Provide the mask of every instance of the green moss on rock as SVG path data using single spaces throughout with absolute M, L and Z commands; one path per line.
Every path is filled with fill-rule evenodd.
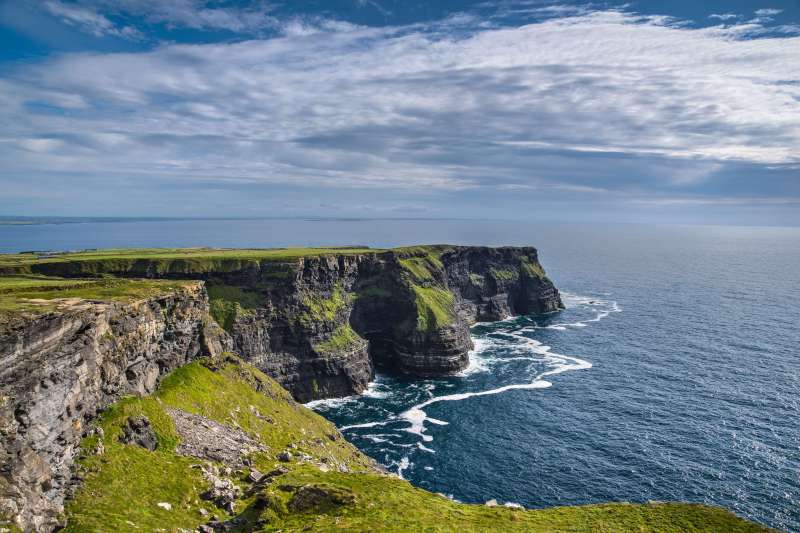
M 209 283 L 207 286 L 210 308 L 210 314 L 223 329 L 230 332 L 237 317 L 244 315 L 250 314 L 261 305 L 263 299 L 260 294 L 238 287 L 222 284 Z
M 327 340 L 313 346 L 319 354 L 329 354 L 343 351 L 348 349 L 354 345 L 363 342 L 360 338 L 348 323 L 336 329 L 331 337 Z

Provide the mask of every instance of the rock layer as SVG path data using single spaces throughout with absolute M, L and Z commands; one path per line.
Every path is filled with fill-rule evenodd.
M 88 421 L 113 402 L 128 394 L 146 394 L 152 392 L 163 375 L 199 355 L 213 353 L 224 339 L 212 339 L 214 328 L 205 321 L 207 301 L 201 285 L 197 284 L 183 291 L 133 304 L 96 303 L 80 306 L 76 310 L 46 314 L 30 319 L 21 319 L 6 326 L 0 336 L 0 451 L 2 458 L 0 477 L 0 514 L 12 517 L 27 530 L 48 531 L 59 523 L 65 495 L 71 479 L 70 469 Z
M 471 347 L 469 325 L 477 320 L 495 320 L 514 314 L 551 312 L 563 306 L 557 290 L 543 272 L 534 248 L 493 248 L 434 246 L 375 252 L 301 257 L 291 261 L 246 261 L 197 271 L 182 266 L 177 272 L 137 259 L 135 272 L 116 269 L 118 263 L 81 265 L 53 263 L 37 264 L 37 273 L 80 277 L 103 274 L 198 280 L 177 291 L 133 303 L 81 302 L 70 307 L 33 316 L 22 315 L 4 323 L 0 329 L 0 516 L 12 517 L 25 530 L 48 531 L 59 524 L 77 447 L 88 421 L 113 402 L 128 394 L 143 395 L 152 392 L 163 375 L 197 357 L 231 350 L 278 381 L 300 401 L 353 394 L 365 390 L 377 365 L 414 376 L 437 376 L 465 369 Z

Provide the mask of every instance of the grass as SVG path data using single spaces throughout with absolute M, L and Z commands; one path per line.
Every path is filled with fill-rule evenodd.
M 317 352 L 321 354 L 329 354 L 343 351 L 360 342 L 360 338 L 348 323 L 336 329 L 330 339 L 315 345 L 314 347 Z
M 169 374 L 152 397 L 124 399 L 107 410 L 97 424 L 105 430 L 102 438 L 96 435 L 83 439 L 80 469 L 85 478 L 74 499 L 67 502 L 68 532 L 143 531 L 171 531 L 196 528 L 208 520 L 199 513 L 202 508 L 224 520 L 233 516 L 199 498 L 207 483 L 195 467 L 199 460 L 175 454 L 179 439 L 166 408 L 178 408 L 242 430 L 259 439 L 268 449 L 250 456 L 254 466 L 264 473 L 276 466 L 275 455 L 293 444 L 293 455 L 308 454 L 310 462 L 293 461 L 283 464 L 290 470 L 271 484 L 255 487 L 246 480 L 246 472 L 233 472 L 232 477 L 245 491 L 235 510 L 240 522 L 232 531 L 337 531 L 360 532 L 444 531 L 613 532 L 759 532 L 768 530 L 740 519 L 723 509 L 690 504 L 609 504 L 524 511 L 502 507 L 461 504 L 410 485 L 407 481 L 375 471 L 369 459 L 339 436 L 332 424 L 295 402 L 273 380 L 231 355 L 196 361 Z M 128 416 L 147 415 L 157 434 L 159 447 L 153 452 L 117 440 Z M 318 505 L 299 506 L 295 495 L 308 488 L 329 496 Z M 105 450 L 101 456 L 93 453 L 101 440 Z M 159 501 L 172 504 L 171 512 L 158 507 Z
M 239 287 L 222 284 L 210 283 L 206 286 L 208 294 L 210 306 L 210 313 L 217 323 L 227 331 L 232 331 L 233 324 L 238 316 L 250 314 L 263 303 L 263 298 L 260 294 L 245 290 Z
M 365 248 L 330 247 L 322 248 L 229 249 L 205 248 L 165 249 L 109 249 L 67 253 L 47 254 L 28 253 L 22 254 L 0 254 L 0 274 L 26 274 L 35 273 L 57 275 L 85 275 L 89 276 L 105 273 L 145 276 L 203 274 L 215 272 L 233 272 L 271 262 L 293 262 L 300 258 L 333 255 L 345 255 L 365 253 L 375 253 L 381 250 Z
M 197 282 L 190 281 L 150 280 L 106 278 L 92 279 L 69 279 L 35 276 L 12 276 L 8 277 L 0 277 L 0 313 L 35 312 L 46 312 L 54 309 L 66 299 L 75 299 L 108 302 L 129 302 L 149 298 L 182 289 Z
M 192 529 L 207 521 L 200 513 L 200 507 L 224 519 L 231 517 L 228 513 L 201 499 L 200 494 L 209 487 L 196 466 L 201 460 L 178 455 L 175 450 L 180 439 L 165 408 L 178 408 L 248 432 L 268 447 L 269 452 L 259 452 L 252 457 L 254 464 L 265 472 L 275 467 L 274 454 L 292 444 L 298 445 L 298 449 L 319 459 L 324 458 L 331 464 L 345 465 L 350 471 L 364 471 L 370 468 L 370 461 L 342 438 L 332 441 L 328 436 L 336 432 L 332 425 L 311 411 L 296 404 L 278 384 L 254 368 L 228 355 L 215 359 L 201 360 L 182 367 L 166 377 L 155 394 L 144 398 L 126 398 L 108 409 L 96 424 L 104 430 L 103 438 L 96 435 L 85 438 L 81 443 L 82 456 L 78 462 L 84 480 L 74 499 L 67 503 L 66 510 L 69 520 L 66 532 L 147 531 L 176 531 L 178 527 Z M 157 435 L 159 446 L 152 452 L 140 447 L 121 443 L 119 439 L 127 417 L 142 414 L 149 419 Z M 101 441 L 105 451 L 100 456 L 93 453 Z M 157 505 L 161 502 L 169 503 L 173 510 L 167 511 Z M 245 508 L 252 502 L 245 497 L 239 507 Z M 237 482 L 244 484 L 243 475 L 233 476 Z
M 533 278 L 542 279 L 546 279 L 546 275 L 544 271 L 540 265 L 532 263 L 527 257 L 521 257 L 520 260 L 520 273 L 529 277 Z
M 518 279 L 520 275 L 519 271 L 510 270 L 504 269 L 499 269 L 491 268 L 490 271 L 491 275 L 497 280 L 504 281 L 514 281 Z
M 447 290 L 436 287 L 423 287 L 418 285 L 412 284 L 412 289 L 414 293 L 417 312 L 417 329 L 420 331 L 431 331 L 442 328 L 452 322 L 454 315 L 454 295 Z
M 299 316 L 301 324 L 308 325 L 324 321 L 330 322 L 335 320 L 337 314 L 347 305 L 350 295 L 344 291 L 340 284 L 335 284 L 328 298 L 311 295 L 306 295 L 302 300 L 302 304 L 307 310 Z

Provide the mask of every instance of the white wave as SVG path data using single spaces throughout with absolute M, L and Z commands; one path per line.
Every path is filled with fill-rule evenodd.
M 571 370 L 578 370 L 591 368 L 591 363 L 579 358 L 550 352 L 551 348 L 535 340 L 519 334 L 505 333 L 532 352 L 541 355 L 541 359 L 554 367 L 537 375 L 531 382 L 506 385 L 494 389 L 432 397 L 425 401 L 420 403 L 401 413 L 400 417 L 410 424 L 404 431 L 417 435 L 425 442 L 429 442 L 433 440 L 432 436 L 426 434 L 425 422 L 441 425 L 444 421 L 429 417 L 423 409 L 435 403 L 451 401 L 460 401 L 470 398 L 498 394 L 513 390 L 525 390 L 540 389 L 550 387 L 552 383 L 542 378 L 547 376 L 556 375 Z
M 417 447 L 421 450 L 430 453 L 436 453 L 435 450 L 432 449 L 425 446 L 421 443 L 417 443 Z
M 353 429 L 366 428 L 381 426 L 385 425 L 391 422 L 391 418 L 386 420 L 382 421 L 371 422 L 359 424 L 349 425 L 340 427 L 338 431 L 345 431 Z
M 375 443 L 381 443 L 390 442 L 388 439 L 382 438 L 375 435 L 361 435 L 361 437 L 369 440 Z
M 395 463 L 395 466 L 397 466 L 397 475 L 402 479 L 404 479 L 403 475 L 403 471 L 409 468 L 412 464 L 407 456 L 401 459 L 399 463 Z
M 561 331 L 565 331 L 567 329 L 566 326 L 567 325 L 549 325 L 551 326 L 547 326 L 546 329 L 557 330 Z

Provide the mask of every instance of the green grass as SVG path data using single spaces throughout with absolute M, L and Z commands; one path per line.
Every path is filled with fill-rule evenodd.
M 0 274 L 33 273 L 60 275 L 84 275 L 89 276 L 105 273 L 132 275 L 162 275 L 201 274 L 217 272 L 233 272 L 257 266 L 265 262 L 293 262 L 300 258 L 333 255 L 344 255 L 379 252 L 380 250 L 365 248 L 330 247 L 326 248 L 243 249 L 193 248 L 179 249 L 107 249 L 42 256 L 34 253 L 20 254 L 0 254 Z
M 33 312 L 46 312 L 54 309 L 66 299 L 76 299 L 107 302 L 129 302 L 154 297 L 197 284 L 191 281 L 149 280 L 105 278 L 93 279 L 66 279 L 35 276 L 13 276 L 9 277 L 0 277 L 0 313 Z
M 454 301 L 454 295 L 447 290 L 436 287 L 423 287 L 418 285 L 412 284 L 412 289 L 414 293 L 417 312 L 417 329 L 420 331 L 431 331 L 442 328 L 452 322 L 455 314 L 453 307 Z
M 484 531 L 573 532 L 759 532 L 768 530 L 740 519 L 721 509 L 689 504 L 610 504 L 525 511 L 499 507 L 461 504 L 410 485 L 407 481 L 375 471 L 369 459 L 339 436 L 332 424 L 295 402 L 273 380 L 231 355 L 196 361 L 169 374 L 152 397 L 124 399 L 107 410 L 97 424 L 105 430 L 102 439 L 96 435 L 83 439 L 80 469 L 85 478 L 74 499 L 67 502 L 68 532 L 145 531 L 176 531 L 180 528 L 192 529 L 207 521 L 198 511 L 201 507 L 225 520 L 233 517 L 199 498 L 207 483 L 193 466 L 200 461 L 175 454 L 179 438 L 165 408 L 178 408 L 246 431 L 269 448 L 251 455 L 254 466 L 264 473 L 277 466 L 274 455 L 293 444 L 292 454 L 308 454 L 311 464 L 293 460 L 285 465 L 290 471 L 272 483 L 259 488 L 246 481 L 246 472 L 232 473 L 233 480 L 246 491 L 235 509 L 241 522 L 233 531 L 345 531 L 352 532 L 385 531 L 480 532 Z M 147 415 L 156 432 L 159 445 L 154 452 L 118 442 L 121 429 L 129 416 Z M 307 485 L 332 495 L 321 507 L 302 510 L 290 503 L 296 490 Z M 101 456 L 92 453 L 101 439 L 105 450 Z M 171 512 L 158 508 L 159 501 L 172 504 Z M 258 519 L 267 521 L 258 527 Z
M 522 274 L 532 278 L 545 279 L 546 275 L 544 271 L 540 265 L 532 263 L 527 257 L 522 257 L 520 260 L 520 271 Z
M 155 394 L 144 398 L 128 398 L 118 402 L 104 413 L 97 423 L 104 431 L 102 439 L 96 435 L 84 439 L 81 445 L 82 455 L 78 462 L 84 480 L 74 499 L 67 503 L 66 510 L 69 520 L 67 532 L 146 531 L 175 531 L 179 527 L 192 529 L 207 521 L 198 511 L 201 507 L 223 518 L 230 518 L 229 514 L 202 500 L 199 495 L 208 487 L 199 470 L 191 467 L 200 460 L 177 455 L 175 451 L 179 439 L 166 407 L 178 408 L 248 432 L 267 446 L 269 451 L 256 453 L 251 458 L 255 466 L 265 473 L 276 466 L 274 455 L 291 444 L 297 444 L 297 449 L 329 464 L 343 465 L 353 472 L 370 470 L 370 460 L 341 438 L 332 441 L 328 436 L 335 434 L 335 428 L 321 417 L 294 402 L 288 393 L 275 382 L 254 368 L 231 356 L 226 355 L 219 358 L 201 360 L 182 367 L 166 377 Z M 123 444 L 118 440 L 127 418 L 136 415 L 147 415 L 157 435 L 159 445 L 153 453 L 137 446 Z M 105 451 L 101 456 L 93 453 L 101 440 Z M 252 497 L 241 500 L 240 508 L 244 509 L 253 501 Z M 172 505 L 171 512 L 158 507 L 159 501 Z M 244 484 L 245 473 L 234 476 L 235 481 Z
M 431 281 L 435 279 L 433 272 L 444 270 L 444 266 L 440 258 L 442 253 L 448 249 L 448 247 L 442 246 L 418 246 L 414 247 L 400 248 L 396 250 L 400 258 L 399 262 L 402 267 L 411 274 L 414 280 L 420 282 Z
M 250 314 L 262 304 L 264 299 L 261 295 L 255 292 L 245 290 L 239 287 L 229 285 L 213 283 L 207 283 L 206 288 L 208 293 L 210 308 L 210 314 L 223 329 L 230 332 L 235 321 L 238 316 Z
M 510 270 L 504 269 L 499 269 L 491 268 L 490 271 L 491 275 L 497 280 L 504 281 L 514 281 L 518 279 L 520 275 L 519 271 Z
M 329 354 L 344 351 L 360 341 L 360 338 L 348 323 L 336 329 L 330 339 L 315 345 L 314 347 L 317 352 L 321 354 Z
M 329 297 L 321 297 L 314 295 L 306 295 L 302 300 L 302 304 L 307 310 L 299 316 L 301 324 L 308 325 L 324 321 L 330 322 L 335 320 L 337 314 L 347 305 L 350 295 L 344 291 L 340 284 L 336 284 L 333 288 Z

